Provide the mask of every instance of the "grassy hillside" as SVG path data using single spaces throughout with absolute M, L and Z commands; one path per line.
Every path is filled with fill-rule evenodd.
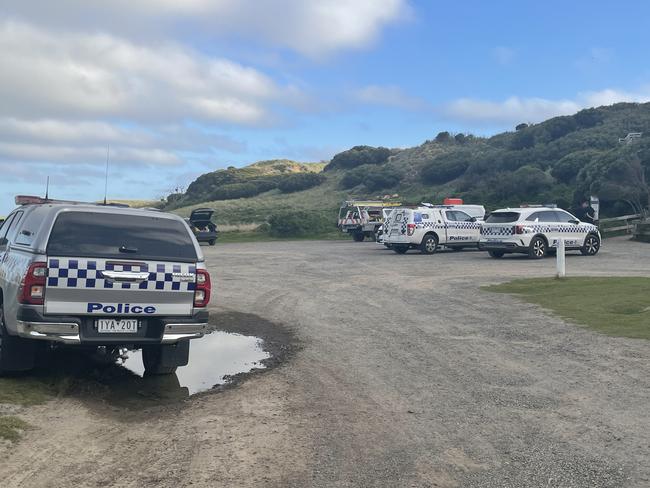
M 421 201 L 440 202 L 445 196 L 461 196 L 469 203 L 483 204 L 490 208 L 530 203 L 554 202 L 568 209 L 592 193 L 600 196 L 604 213 L 611 215 L 630 213 L 648 206 L 648 190 L 646 178 L 650 171 L 650 104 L 617 104 L 612 106 L 584 110 L 572 116 L 557 117 L 535 125 L 519 124 L 515 130 L 486 138 L 444 132 L 416 147 L 404 149 L 392 149 L 357 146 L 336 155 L 329 164 L 306 164 L 285 160 L 259 162 L 241 169 L 231 168 L 202 175 L 189 186 L 186 194 L 169 196 L 167 208 L 186 216 L 197 205 L 215 208 L 217 222 L 226 224 L 265 223 L 273 214 L 292 212 L 317 212 L 334 221 L 339 203 L 346 198 L 375 198 L 398 193 L 403 201 L 414 203 Z M 618 140 L 631 132 L 642 132 L 643 136 L 627 144 Z

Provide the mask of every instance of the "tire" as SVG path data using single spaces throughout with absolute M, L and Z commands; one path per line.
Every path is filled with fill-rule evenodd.
M 35 341 L 9 335 L 5 326 L 3 305 L 0 303 L 0 375 L 13 372 L 28 371 L 34 368 L 36 356 L 36 346 Z
M 586 238 L 583 246 L 580 250 L 582 255 L 587 256 L 595 256 L 599 252 L 600 246 L 600 240 L 598 236 L 594 234 L 589 234 Z
M 546 241 L 541 236 L 535 236 L 531 241 L 529 248 L 528 254 L 529 258 L 534 259 L 541 259 L 546 256 L 548 251 L 548 247 Z
M 420 245 L 420 249 L 423 254 L 433 254 L 436 252 L 438 245 L 438 240 L 436 236 L 432 234 L 428 234 L 424 236 L 424 237 Z
M 352 237 L 355 242 L 361 242 L 363 241 L 365 237 L 363 233 L 361 232 L 357 232 L 352 234 Z
M 393 245 L 392 248 L 393 251 L 399 254 L 404 254 L 408 251 L 409 247 L 408 246 L 398 245 Z
M 208 243 L 210 246 L 214 246 L 216 244 L 216 240 L 214 239 L 210 240 L 209 239 Z
M 505 253 L 502 251 L 488 251 L 489 256 L 496 259 L 502 259 Z

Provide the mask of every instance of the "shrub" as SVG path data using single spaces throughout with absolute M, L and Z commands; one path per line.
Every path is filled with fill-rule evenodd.
M 284 193 L 290 193 L 305 190 L 320 185 L 325 179 L 324 175 L 316 173 L 300 173 L 287 176 L 280 180 L 277 188 Z
M 268 220 L 270 235 L 277 237 L 301 237 L 322 234 L 330 231 L 335 228 L 335 223 L 329 213 L 320 212 L 292 211 L 287 212 L 281 212 L 272 214 Z
M 334 156 L 331 161 L 323 170 L 326 171 L 337 169 L 341 169 L 352 168 L 367 164 L 371 164 L 376 165 L 385 163 L 391 154 L 390 149 L 383 147 L 360 146 L 356 146 L 348 150 L 340 153 Z

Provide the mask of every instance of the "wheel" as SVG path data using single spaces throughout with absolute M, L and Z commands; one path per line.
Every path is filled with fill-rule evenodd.
M 0 303 L 0 375 L 11 372 L 28 371 L 34 368 L 36 355 L 36 346 L 35 341 L 9 335 L 5 326 L 4 315 L 4 311 Z
M 547 253 L 547 245 L 545 240 L 542 237 L 538 236 L 533 238 L 531 242 L 529 247 L 528 256 L 533 259 L 540 259 L 545 257 Z
M 363 241 L 365 237 L 363 233 L 361 232 L 355 232 L 357 233 L 353 233 L 352 237 L 355 242 L 361 242 Z
M 582 255 L 587 256 L 592 256 L 596 255 L 599 251 L 600 247 L 600 240 L 598 236 L 594 234 L 589 234 L 586 238 L 583 246 L 581 250 Z
M 505 253 L 502 251 L 488 251 L 489 256 L 496 259 L 499 259 L 503 257 Z
M 432 234 L 427 234 L 423 239 L 420 245 L 420 249 L 423 254 L 433 254 L 436 252 L 438 245 L 438 240 L 436 236 Z
M 393 245 L 392 247 L 393 251 L 399 254 L 404 254 L 408 251 L 409 247 L 407 246 L 397 245 Z
M 214 239 L 212 239 L 208 241 L 208 243 L 210 246 L 214 246 L 216 244 L 216 240 Z
M 185 340 L 176 344 L 160 345 L 150 345 L 142 347 L 142 356 L 145 372 L 151 375 L 156 375 L 173 374 L 176 370 L 178 366 L 183 366 L 188 363 L 189 353 L 189 341 Z

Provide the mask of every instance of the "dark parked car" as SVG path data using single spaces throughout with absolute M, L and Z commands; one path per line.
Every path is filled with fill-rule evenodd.
M 214 245 L 218 237 L 217 225 L 212 222 L 212 217 L 214 213 L 214 210 L 207 208 L 200 208 L 192 211 L 189 219 L 187 219 L 190 226 L 196 238 L 200 242 L 206 242 L 210 245 Z

